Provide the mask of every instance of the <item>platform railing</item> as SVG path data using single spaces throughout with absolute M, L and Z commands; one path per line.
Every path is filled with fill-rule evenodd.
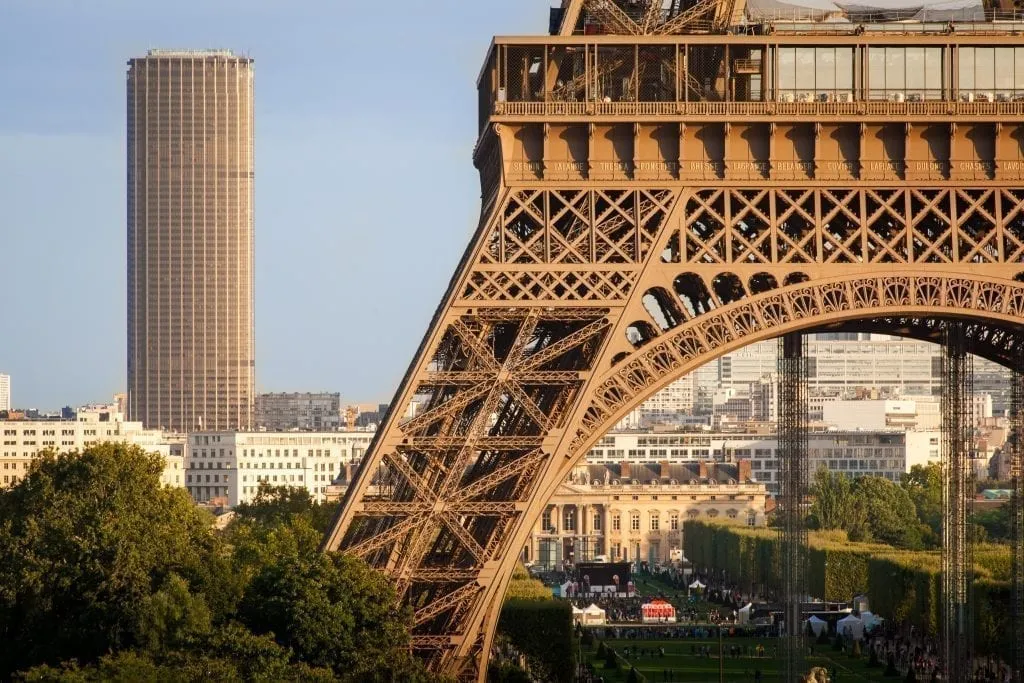
M 688 102 L 583 101 L 515 102 L 495 102 L 492 114 L 499 117 L 561 117 L 617 116 L 628 117 L 714 116 L 725 117 L 764 116 L 796 116 L 800 117 L 837 116 L 945 117 L 956 116 L 1024 116 L 1024 101 L 963 101 L 941 100 L 917 101 L 892 101 L 862 100 L 845 102 L 834 101 L 791 102 L 781 101 L 733 102 L 708 101 Z

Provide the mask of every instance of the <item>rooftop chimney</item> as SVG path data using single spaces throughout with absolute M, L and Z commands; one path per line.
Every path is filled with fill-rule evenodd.
M 738 460 L 738 473 L 737 480 L 742 484 L 752 480 L 751 461 L 745 458 Z

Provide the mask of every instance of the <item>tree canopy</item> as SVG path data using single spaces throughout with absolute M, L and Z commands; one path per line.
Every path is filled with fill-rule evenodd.
M 837 529 L 845 530 L 852 541 L 875 540 L 901 548 L 918 549 L 925 545 L 924 537 L 927 527 L 923 529 L 913 500 L 906 489 L 883 477 L 867 476 L 851 479 L 842 473 L 833 473 L 823 468 L 816 475 L 812 491 L 814 499 L 810 512 L 811 525 L 824 530 Z
M 942 501 L 943 478 L 940 464 L 933 463 L 926 465 L 913 465 L 909 473 L 903 475 L 902 486 L 907 492 L 915 507 L 919 521 L 927 527 L 924 533 L 926 545 L 937 546 L 941 541 Z
M 104 443 L 74 454 L 42 456 L 18 484 L 0 493 L 0 642 L 18 646 L 0 648 L 0 679 L 87 681 L 309 680 L 320 681 L 429 680 L 409 651 L 410 613 L 399 605 L 387 580 L 353 557 L 318 552 L 321 531 L 335 511 L 293 490 L 263 490 L 252 505 L 242 506 L 225 532 L 214 531 L 211 517 L 194 505 L 184 490 L 161 486 L 162 459 L 131 446 Z
M 137 644 L 139 634 L 147 628 L 143 612 L 154 609 L 153 598 L 162 588 L 175 585 L 200 592 L 221 587 L 224 547 L 210 531 L 210 517 L 195 507 L 184 490 L 161 487 L 162 458 L 131 447 L 103 443 L 75 455 L 44 455 L 21 482 L 0 494 L 0 641 L 20 646 L 0 648 L 0 675 L 36 663 L 75 658 L 89 662 L 108 652 Z

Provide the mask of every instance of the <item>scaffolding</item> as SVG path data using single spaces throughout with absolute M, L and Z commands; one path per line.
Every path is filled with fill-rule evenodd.
M 780 337 L 778 360 L 778 449 L 780 464 L 781 490 L 778 513 L 781 545 L 781 563 L 780 572 L 782 579 L 785 632 L 780 648 L 782 680 L 788 683 L 798 680 L 805 674 L 802 604 L 806 590 L 807 560 L 807 531 L 802 507 L 808 484 L 807 458 L 808 402 L 808 367 L 804 336 L 797 332 Z
M 972 455 L 973 447 L 973 362 L 967 351 L 967 340 L 964 324 L 950 323 L 944 332 L 942 363 L 943 475 L 943 541 L 942 556 L 944 669 L 946 681 L 967 681 L 972 677 L 974 645 L 974 634 L 972 609 L 973 541 L 969 528 L 974 490 Z
M 1009 466 L 1012 485 L 1011 512 L 1012 566 L 1012 662 L 1014 683 L 1024 683 L 1024 351 L 1018 351 L 1012 370 L 1011 400 L 1006 451 L 1009 458 Z

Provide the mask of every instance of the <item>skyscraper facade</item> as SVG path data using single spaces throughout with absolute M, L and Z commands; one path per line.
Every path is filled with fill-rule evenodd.
M 11 409 L 10 376 L 5 374 L 0 373 L 0 411 L 7 411 Z
M 188 431 L 199 429 L 246 429 L 252 426 L 254 382 L 253 60 L 227 51 L 149 51 L 146 56 L 129 60 L 127 77 L 128 369 L 128 416 L 151 427 Z

